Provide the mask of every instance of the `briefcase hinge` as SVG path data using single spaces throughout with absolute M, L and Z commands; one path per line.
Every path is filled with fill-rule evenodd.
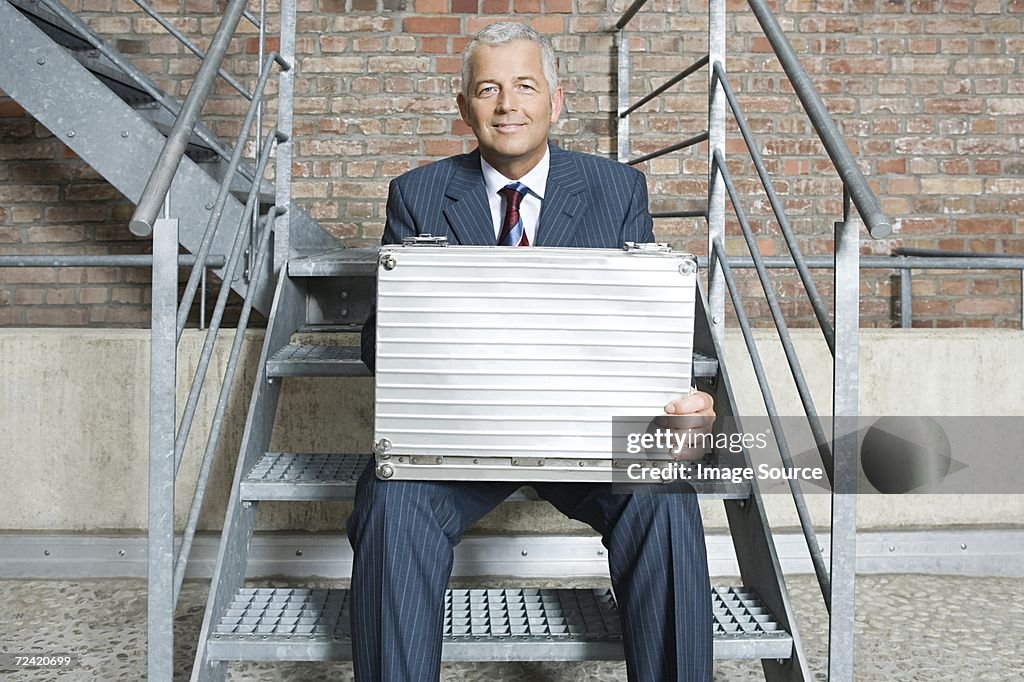
M 631 252 L 652 253 L 671 253 L 673 249 L 669 243 L 648 243 L 624 242 L 623 251 Z
M 516 458 L 511 461 L 512 466 L 517 467 L 541 467 L 545 465 L 545 460 L 542 458 Z
M 448 246 L 448 240 L 446 236 L 433 236 L 429 234 L 422 234 L 422 235 L 403 238 L 402 246 L 435 246 L 444 247 Z

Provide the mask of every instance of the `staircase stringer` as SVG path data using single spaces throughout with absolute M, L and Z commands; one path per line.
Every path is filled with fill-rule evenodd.
M 725 500 L 724 504 L 743 586 L 753 589 L 781 627 L 791 634 L 793 643 L 792 655 L 786 659 L 762 659 L 766 682 L 809 682 L 814 679 L 797 627 L 796 619 L 756 478 L 751 481 L 750 496 L 744 500 Z M 713 334 L 708 312 L 708 301 L 702 284 L 696 300 L 694 340 L 694 349 L 718 360 L 718 375 L 713 382 L 700 385 L 701 389 L 713 394 L 717 416 L 716 433 L 726 424 L 724 432 L 741 430 L 739 415 L 724 360 L 724 347 Z M 749 454 L 745 449 L 741 457 L 734 466 L 753 467 Z
M 195 682 L 211 682 L 224 679 L 226 663 L 209 660 L 207 648 L 212 629 L 245 579 L 249 548 L 255 524 L 256 504 L 242 501 L 240 491 L 241 482 L 256 460 L 268 450 L 281 391 L 281 382 L 267 376 L 267 360 L 288 343 L 291 335 L 305 323 L 305 287 L 282 272 L 278 282 L 263 344 L 224 520 L 212 579 L 191 678 Z

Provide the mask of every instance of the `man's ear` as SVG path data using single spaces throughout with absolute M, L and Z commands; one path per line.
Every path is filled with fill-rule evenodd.
M 550 120 L 552 124 L 556 123 L 559 119 L 563 103 L 563 91 L 560 86 L 552 93 L 551 100 L 552 112 Z
M 462 119 L 469 126 L 468 111 L 468 104 L 464 95 L 460 92 L 458 94 L 456 99 L 458 108 Z

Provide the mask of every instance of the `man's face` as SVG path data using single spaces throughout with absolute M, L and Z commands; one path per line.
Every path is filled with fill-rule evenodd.
M 509 179 L 517 179 L 533 168 L 543 157 L 551 127 L 559 119 L 562 103 L 562 91 L 559 86 L 553 94 L 544 75 L 540 45 L 524 40 L 498 45 L 480 45 L 474 50 L 470 64 L 470 80 L 465 97 L 460 93 L 457 100 L 462 118 L 472 129 L 484 159 Z

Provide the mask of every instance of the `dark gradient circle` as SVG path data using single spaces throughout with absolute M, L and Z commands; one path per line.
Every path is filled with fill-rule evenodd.
M 867 480 L 880 492 L 886 494 L 902 494 L 940 481 L 950 472 L 951 450 L 949 440 L 938 422 L 928 417 L 880 417 L 865 433 L 861 447 L 861 465 Z

